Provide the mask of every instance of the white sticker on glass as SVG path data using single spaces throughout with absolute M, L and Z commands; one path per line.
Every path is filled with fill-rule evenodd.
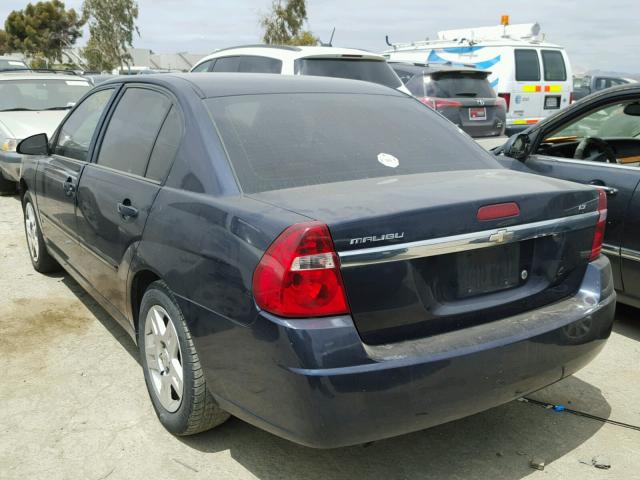
M 84 81 L 66 81 L 66 84 L 72 86 L 81 86 L 88 87 L 90 86 L 89 83 L 88 83 Z
M 377 157 L 378 161 L 383 165 L 392 168 L 397 168 L 399 165 L 399 161 L 395 156 L 385 153 L 379 153 Z

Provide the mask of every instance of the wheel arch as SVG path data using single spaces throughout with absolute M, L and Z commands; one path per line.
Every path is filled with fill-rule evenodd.
M 134 273 L 131 280 L 129 292 L 131 313 L 134 330 L 136 334 L 138 333 L 140 306 L 145 292 L 151 284 L 162 279 L 162 277 L 155 271 L 147 267 L 143 267 Z

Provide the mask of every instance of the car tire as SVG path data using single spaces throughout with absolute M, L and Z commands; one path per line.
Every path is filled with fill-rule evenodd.
M 18 191 L 17 187 L 17 183 L 14 182 L 5 178 L 1 170 L 0 173 L 0 195 L 15 195 Z
M 190 435 L 205 431 L 224 423 L 231 416 L 220 408 L 208 389 L 201 364 L 184 317 L 173 295 L 164 282 L 156 281 L 149 286 L 142 299 L 139 317 L 138 342 L 145 381 L 155 411 L 162 425 L 172 434 L 182 436 Z
M 60 269 L 60 265 L 50 254 L 47 248 L 42 232 L 36 212 L 36 208 L 29 192 L 26 192 L 22 201 L 24 220 L 24 225 L 29 255 L 33 266 L 35 270 L 41 273 L 48 273 L 56 271 Z

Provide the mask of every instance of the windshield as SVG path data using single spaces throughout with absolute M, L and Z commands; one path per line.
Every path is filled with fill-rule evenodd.
M 431 97 L 442 98 L 470 97 L 473 98 L 492 98 L 496 96 L 486 77 L 486 74 L 472 72 L 468 73 L 458 72 L 451 72 L 424 76 L 424 80 L 425 96 Z
M 29 68 L 23 62 L 19 60 L 5 59 L 0 59 L 0 71 L 13 70 L 21 70 Z
M 445 119 L 414 99 L 408 97 L 356 94 L 311 93 L 307 94 L 267 94 L 214 98 L 205 100 L 220 134 L 241 187 L 245 193 L 250 193 L 326 183 L 440 171 L 499 168 L 493 157 Z
M 300 75 L 323 76 L 361 80 L 381 84 L 389 87 L 396 88 L 403 84 L 388 64 L 383 60 L 350 59 L 336 58 L 303 58 L 295 60 L 295 73 Z
M 53 79 L 25 79 L 23 80 L 6 80 L 0 81 L 0 111 L 15 110 L 46 110 L 71 108 L 92 86 L 84 79 L 73 80 Z

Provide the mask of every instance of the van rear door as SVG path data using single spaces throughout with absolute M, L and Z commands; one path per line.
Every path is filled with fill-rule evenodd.
M 544 95 L 543 108 L 543 117 L 550 115 L 563 108 L 569 105 L 572 86 L 568 80 L 570 77 L 568 69 L 568 64 L 562 51 L 557 49 L 541 49 L 540 53 L 542 60 L 543 73 L 542 78 L 542 91 Z
M 518 127 L 537 123 L 540 119 L 544 117 L 543 111 L 544 95 L 543 91 L 540 60 L 538 50 L 533 48 L 523 48 L 521 49 L 514 49 L 515 63 L 515 86 L 514 90 L 511 94 L 511 99 L 507 121 L 507 125 Z

